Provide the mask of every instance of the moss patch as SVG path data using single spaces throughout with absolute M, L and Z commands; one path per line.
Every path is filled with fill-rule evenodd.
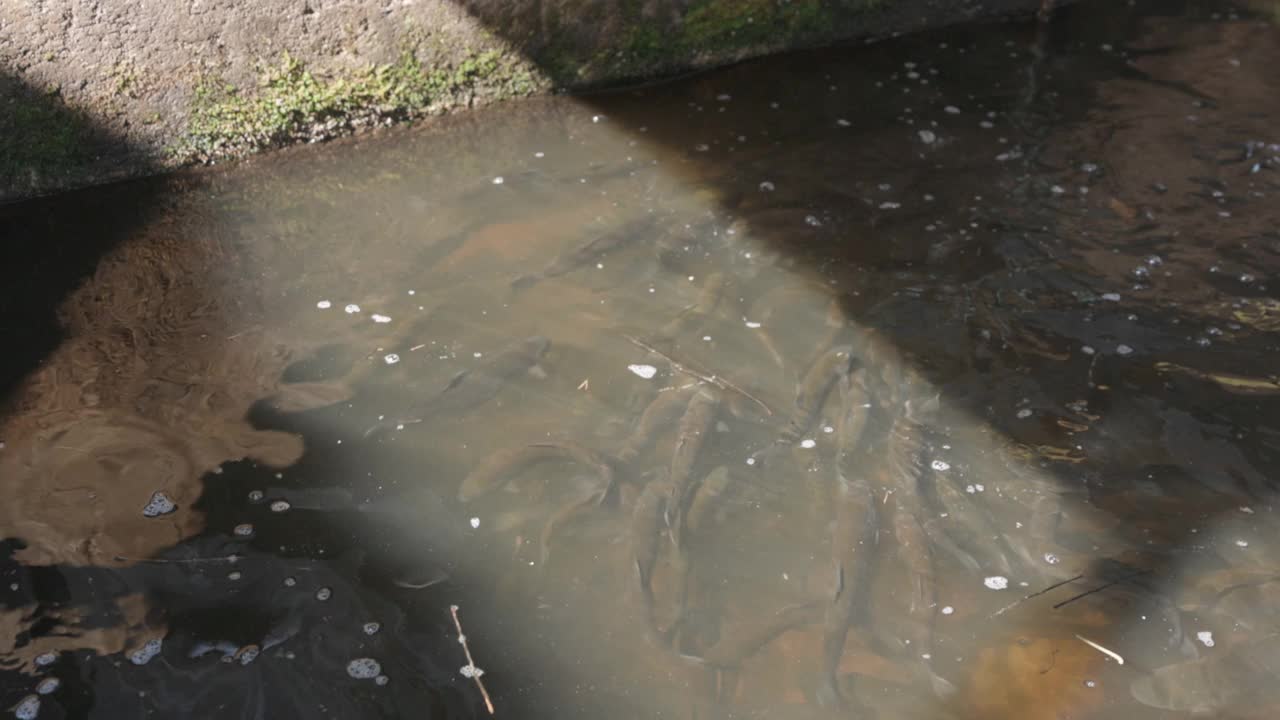
M 532 94 L 540 85 L 528 68 L 494 50 L 472 53 L 450 66 L 427 68 L 412 52 L 405 52 L 395 64 L 373 66 L 347 76 L 328 78 L 317 77 L 298 60 L 286 54 L 277 66 L 265 68 L 257 88 L 248 93 L 210 77 L 197 83 L 186 136 L 174 150 L 180 160 L 211 160 L 304 141 L 313 141 L 346 134 L 365 126 L 407 119 L 475 101 L 497 99 Z
M 632 28 L 616 46 L 579 65 L 579 76 L 586 72 L 613 80 L 649 76 L 695 65 L 699 57 L 713 57 L 723 60 L 745 53 L 813 45 L 841 35 L 851 19 L 882 4 L 883 0 L 846 0 L 834 2 L 819 0 L 696 0 L 674 28 L 660 28 L 636 15 L 628 25 Z M 559 82 L 573 75 L 562 71 L 553 74 Z M 561 59 L 559 66 L 570 66 L 573 61 Z
M 82 113 L 66 105 L 56 88 L 43 93 L 32 90 L 20 90 L 7 97 L 0 97 L 0 182 L 10 187 L 38 183 L 44 177 L 63 174 L 76 168 L 87 160 L 92 139 L 91 124 Z

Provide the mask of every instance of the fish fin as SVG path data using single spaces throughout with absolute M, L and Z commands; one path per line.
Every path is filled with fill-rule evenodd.
M 470 370 L 461 370 L 452 377 L 446 387 L 440 392 L 444 393 L 457 388 L 465 379 L 470 374 Z
M 512 290 L 519 291 L 527 289 L 538 283 L 542 279 L 539 275 L 533 274 L 526 274 L 518 277 L 511 282 L 511 286 Z
M 934 695 L 940 699 L 947 699 L 952 697 L 957 693 L 957 689 L 954 684 L 929 669 L 927 672 L 930 685 Z

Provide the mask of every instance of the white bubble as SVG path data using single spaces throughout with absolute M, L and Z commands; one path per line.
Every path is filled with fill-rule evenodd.
M 806 224 L 816 227 L 821 226 L 822 224 L 821 220 L 817 217 L 813 215 L 806 215 L 805 220 Z
M 984 585 L 988 588 L 994 590 L 1005 590 L 1008 586 L 1008 579 L 1002 576 L 991 576 L 984 579 Z
M 1244 548 L 1249 546 L 1248 541 L 1241 539 L 1235 541 L 1235 544 L 1239 547 Z
M 322 300 L 316 303 L 317 308 L 322 309 L 329 309 L 332 305 L 330 301 L 326 300 Z
M 375 678 L 375 683 L 380 686 L 384 686 L 388 684 L 389 680 L 389 677 L 385 675 L 380 675 Z
M 1100 296 L 1103 300 L 1114 302 L 1118 302 L 1121 300 L 1121 296 L 1117 293 L 1105 293 Z
M 1033 414 L 1032 410 L 1024 408 L 1020 410 L 1016 413 L 1017 418 L 1021 419 L 1025 419 L 1029 417 Z
M 1133 353 L 1133 348 L 1125 344 L 1119 344 L 1116 349 L 1117 354 L 1124 356 L 1126 356 Z
M 391 353 L 384 356 L 384 362 L 389 365 L 394 365 L 400 361 L 399 354 Z
M 355 304 L 349 304 L 345 306 L 344 311 L 348 314 L 353 314 L 360 313 L 361 309 L 359 305 Z
M 746 464 L 750 466 L 755 464 L 756 463 L 756 459 L 754 457 L 750 457 L 745 460 Z
M 368 622 L 363 625 L 363 630 L 366 635 L 373 635 L 380 631 L 380 624 L 376 622 Z
M 805 439 L 800 442 L 800 446 L 803 448 L 808 449 L 812 448 L 816 446 L 816 442 L 812 439 Z
M 297 582 L 295 578 L 291 577 L 287 577 L 283 580 L 283 584 L 287 587 L 295 587 Z
M 918 131 L 918 135 L 921 141 L 927 144 L 932 144 L 937 141 L 937 136 L 933 131 L 925 129 Z
M 248 498 L 249 502 L 254 503 L 260 502 L 264 499 L 264 495 L 263 491 L 259 490 L 253 490 L 248 493 Z
M 233 571 L 227 574 L 228 580 L 235 581 L 239 580 L 242 576 L 241 572 L 237 571 Z
M 1086 345 L 1082 346 L 1081 350 L 1084 354 L 1088 355 L 1092 355 L 1096 352 L 1094 348 L 1090 346 Z
M 54 652 L 47 652 L 37 656 L 34 661 L 38 667 L 44 667 L 52 664 L 58 659 L 58 654 Z
M 1056 554 L 1050 553 L 1046 553 L 1043 557 L 1044 561 L 1048 564 L 1053 565 L 1059 564 L 1060 558 Z
M 38 694 L 45 695 L 55 692 L 60 686 L 60 680 L 55 677 L 48 677 L 40 681 L 36 687 L 36 691 Z
M 760 191 L 765 192 L 770 192 L 775 190 L 775 184 L 770 181 L 762 181 L 758 187 Z
M 756 329 L 761 327 L 761 323 L 757 322 L 749 321 L 745 321 L 745 327 L 752 329 Z
M 480 524 L 480 517 L 471 517 L 470 520 L 470 524 L 473 529 L 479 528 Z
M 944 606 L 941 610 L 942 615 L 950 615 L 954 613 L 954 608 L 951 606 Z
M 254 525 L 247 523 L 236 525 L 233 529 L 233 535 L 240 537 L 248 537 L 253 535 L 254 531 Z
M 501 175 L 493 178 L 492 183 L 496 185 L 500 185 L 504 183 L 504 179 Z
M 136 665 L 145 665 L 162 651 L 162 639 L 156 638 L 146 642 L 142 647 L 130 654 L 129 658 L 132 663 Z
M 936 471 L 940 472 L 949 470 L 951 466 L 946 461 L 940 460 L 933 460 L 931 463 L 931 468 Z
M 944 112 L 948 114 L 960 114 L 961 110 L 957 107 L 952 105 L 949 105 L 944 108 Z
M 243 647 L 238 650 L 234 657 L 242 666 L 246 666 L 254 661 L 260 654 L 262 649 L 257 645 L 252 644 Z
M 1208 631 L 1200 631 L 1196 633 L 1197 639 L 1206 647 L 1212 647 L 1215 645 L 1215 641 L 1212 632 Z
M 19 720 L 35 720 L 40 712 L 41 702 L 37 695 L 27 695 L 12 708 L 15 717 Z
M 378 323 L 383 324 L 391 322 L 392 318 L 391 317 L 379 314 L 373 314 L 371 317 L 374 322 Z
M 332 595 L 332 590 L 327 587 L 320 587 L 315 594 L 315 598 L 319 601 L 326 601 L 330 599 Z
M 278 500 L 271 503 L 269 507 L 272 512 L 281 513 L 288 511 L 291 507 L 290 503 L 285 500 Z
M 628 370 L 634 374 L 644 379 L 652 379 L 656 374 L 657 370 L 654 366 L 645 364 L 632 364 L 628 366 Z
M 836 124 L 841 127 L 849 127 L 852 123 L 846 119 L 842 118 L 836 120 Z
M 885 201 L 880 204 L 879 209 L 886 210 L 897 209 L 901 207 L 900 203 L 892 201 Z
M 375 659 L 366 657 L 352 660 L 348 663 L 347 670 L 350 677 L 357 679 L 373 679 L 381 674 L 381 666 Z

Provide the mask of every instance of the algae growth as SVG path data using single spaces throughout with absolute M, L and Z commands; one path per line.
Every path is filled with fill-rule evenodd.
M 532 94 L 540 88 L 540 82 L 526 66 L 493 49 L 470 54 L 448 66 L 429 68 L 411 52 L 404 52 L 394 64 L 376 65 L 346 76 L 321 77 L 311 72 L 301 61 L 285 53 L 278 66 L 265 68 L 257 88 L 251 93 L 213 78 L 202 79 L 196 86 L 187 132 L 173 153 L 181 160 L 212 160 L 300 142 L 316 141 L 350 133 L 362 127 L 402 121 L 463 105 Z

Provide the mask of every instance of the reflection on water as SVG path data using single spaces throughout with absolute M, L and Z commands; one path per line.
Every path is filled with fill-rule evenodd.
M 1053 27 L 993 26 L 744 65 L 662 86 L 582 100 L 552 99 L 272 157 L 167 182 L 164 208 L 142 219 L 116 189 L 6 209 L 3 221 L 23 247 L 51 263 L 83 241 L 55 218 L 85 212 L 105 234 L 127 234 L 62 299 L 56 313 L 65 339 L 37 365 L 9 356 L 0 453 L 0 704 L 26 717 L 472 717 L 486 714 L 478 679 L 503 717 L 1170 717 L 1168 713 L 1270 718 L 1280 706 L 1274 482 L 1280 443 L 1276 350 L 1280 146 L 1276 26 L 1213 2 L 1121 8 L 1103 2 L 1066 11 Z M 24 343 L 23 304 L 2 301 L 7 344 Z M 458 642 L 450 606 L 456 604 L 479 679 Z

